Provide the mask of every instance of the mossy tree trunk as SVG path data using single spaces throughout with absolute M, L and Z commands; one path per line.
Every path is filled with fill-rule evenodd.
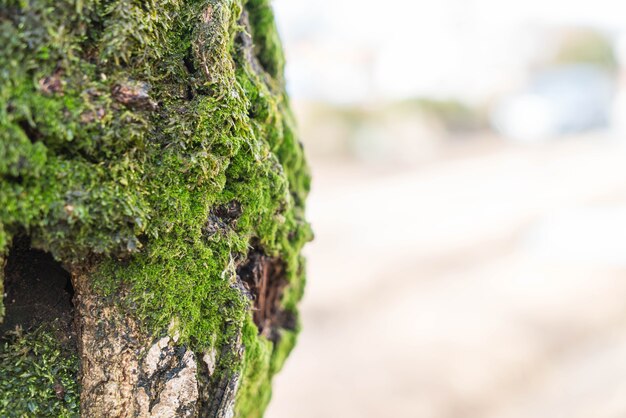
M 299 326 L 296 308 L 304 287 L 304 264 L 299 250 L 312 236 L 304 217 L 304 202 L 309 186 L 309 176 L 284 89 L 282 51 L 268 0 L 0 0 L 0 288 L 5 293 L 0 308 L 0 416 L 73 417 L 260 417 L 269 401 L 271 381 L 293 346 Z

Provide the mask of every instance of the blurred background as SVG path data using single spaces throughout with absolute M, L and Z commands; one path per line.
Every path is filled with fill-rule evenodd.
M 303 331 L 298 345 L 277 380 L 267 418 L 373 417 L 462 418 L 626 418 L 626 20 L 623 1 L 467 0 L 273 0 L 287 56 L 288 85 L 314 177 L 307 213 L 317 237 L 308 247 L 308 289 L 302 305 Z

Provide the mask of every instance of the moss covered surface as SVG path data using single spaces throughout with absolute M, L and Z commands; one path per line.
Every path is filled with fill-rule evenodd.
M 0 381 L 0 416 L 8 418 L 13 417 L 35 417 L 66 418 L 78 416 L 79 400 L 77 379 L 78 357 L 60 343 L 53 326 L 45 326 L 27 334 L 13 333 L 0 341 L 0 368 L 3 377 Z
M 309 176 L 284 89 L 283 72 L 284 59 L 268 0 L 0 0 L 0 254 L 6 252 L 13 236 L 25 230 L 36 247 L 49 251 L 59 260 L 72 265 L 94 263 L 94 289 L 113 296 L 123 286 L 131 296 L 119 302 L 157 334 L 166 330 L 180 334 L 181 341 L 199 352 L 228 343 L 235 334 L 241 333 L 246 350 L 242 361 L 235 365 L 226 355 L 217 369 L 239 370 L 243 375 L 236 408 L 239 416 L 260 416 L 269 398 L 269 381 L 293 345 L 295 332 L 287 330 L 276 344 L 258 335 L 250 314 L 251 304 L 237 283 L 236 267 L 246 256 L 253 242 L 269 255 L 283 260 L 289 285 L 283 294 L 283 308 L 294 312 L 304 286 L 303 261 L 298 253 L 312 235 L 304 217 L 304 202 L 309 186 Z M 224 220 L 217 208 L 237 205 L 237 215 Z M 247 32 L 253 41 L 252 50 L 238 39 Z M 242 24 L 242 12 L 247 14 L 249 26 Z

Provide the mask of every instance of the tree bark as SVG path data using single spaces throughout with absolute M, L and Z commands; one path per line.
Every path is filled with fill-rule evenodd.
M 0 289 L 5 293 L 0 305 L 0 416 L 101 417 L 261 417 L 271 395 L 271 380 L 294 345 L 299 326 L 296 307 L 304 288 L 304 263 L 299 251 L 312 235 L 304 217 L 304 203 L 309 187 L 308 171 L 294 127 L 283 78 L 284 60 L 268 0 L 28 0 L 0 0 Z

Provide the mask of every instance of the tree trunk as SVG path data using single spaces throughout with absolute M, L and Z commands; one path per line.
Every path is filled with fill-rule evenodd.
M 0 417 L 261 417 L 271 396 L 271 380 L 294 345 L 299 326 L 296 307 L 304 288 L 304 263 L 299 251 L 312 235 L 304 217 L 304 202 L 310 183 L 301 145 L 296 137 L 283 78 L 284 60 L 268 0 L 0 0 L 0 289 L 5 293 L 0 308 Z

